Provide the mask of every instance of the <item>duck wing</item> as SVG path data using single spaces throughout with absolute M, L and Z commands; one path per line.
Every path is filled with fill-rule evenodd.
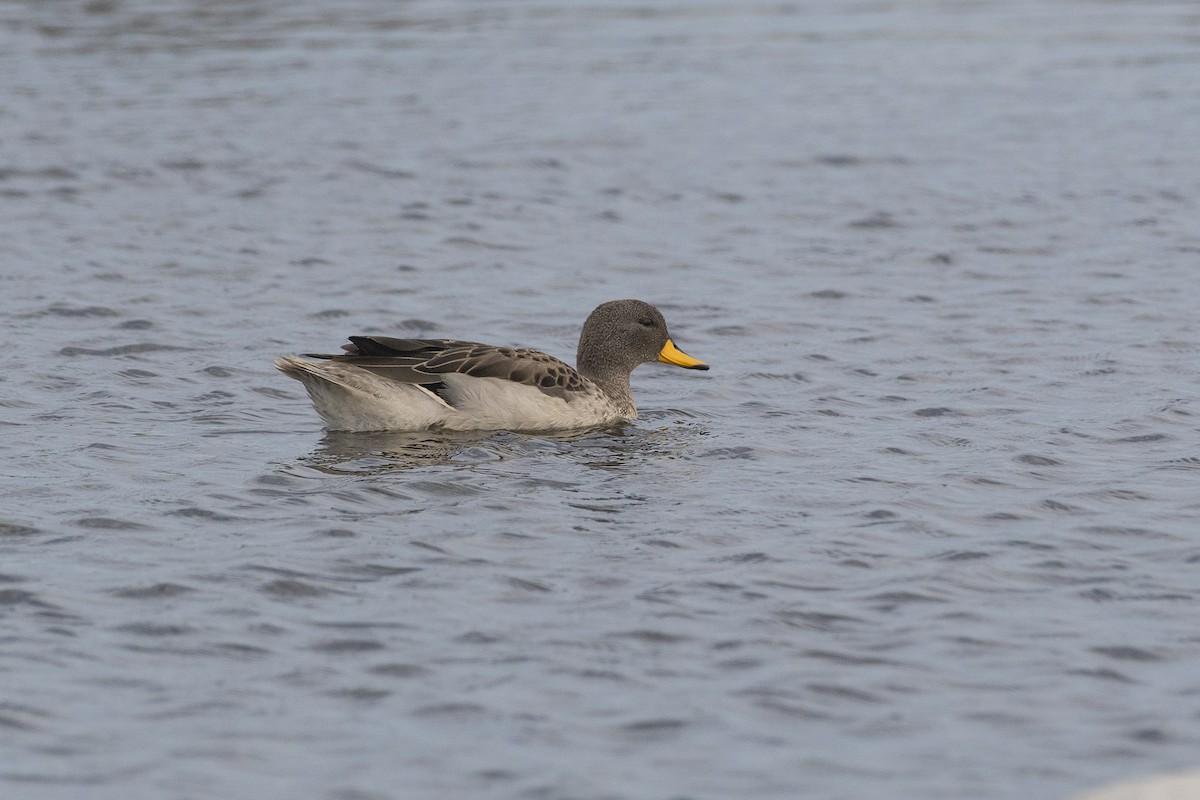
M 449 374 L 477 378 L 492 378 L 537 388 L 547 395 L 569 400 L 575 394 L 585 390 L 586 385 L 581 375 L 566 363 L 547 354 L 533 349 L 504 347 L 457 340 L 403 339 L 379 336 L 350 336 L 350 344 L 343 345 L 344 355 L 311 355 L 352 365 L 399 382 L 429 385 L 441 383 Z

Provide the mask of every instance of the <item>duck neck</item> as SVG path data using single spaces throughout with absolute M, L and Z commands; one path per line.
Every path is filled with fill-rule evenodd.
M 630 371 L 616 366 L 605 364 L 598 364 L 581 354 L 577 362 L 577 369 L 582 376 L 590 380 L 613 402 L 618 405 L 627 416 L 636 418 L 636 409 L 632 395 L 630 381 Z

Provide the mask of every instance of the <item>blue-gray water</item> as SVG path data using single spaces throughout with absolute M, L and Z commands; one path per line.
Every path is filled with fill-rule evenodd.
M 1200 763 L 1200 13 L 1192 2 L 494 2 L 0 1 L 0 309 L 6 347 L 0 385 L 0 797 L 640 800 L 644 799 L 1053 800 L 1102 781 Z M 276 354 L 335 349 L 349 333 L 382 332 L 534 345 L 570 359 L 580 322 L 597 302 L 632 295 L 660 305 L 681 348 L 714 366 L 706 375 L 649 364 L 633 376 L 643 419 L 620 430 L 573 436 L 325 436 L 300 387 L 270 367 Z

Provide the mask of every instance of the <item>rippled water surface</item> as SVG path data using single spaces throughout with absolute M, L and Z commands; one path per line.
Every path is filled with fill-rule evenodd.
M 1091 784 L 1200 762 L 1200 279 L 1200 12 L 1189 2 L 494 2 L 0 1 L 0 311 L 7 346 L 0 381 L 0 796 L 7 798 L 322 798 L 1055 800 Z M 549 436 L 325 435 L 300 386 L 272 370 L 275 355 L 333 348 L 354 332 L 453 337 L 535 346 L 571 358 L 580 322 L 598 301 L 634 296 L 663 307 L 679 346 L 714 366 L 703 375 L 650 364 L 634 374 L 643 419 L 618 429 Z

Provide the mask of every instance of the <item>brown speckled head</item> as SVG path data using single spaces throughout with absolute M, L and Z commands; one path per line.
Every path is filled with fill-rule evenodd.
M 584 325 L 578 345 L 576 367 L 580 373 L 607 388 L 616 380 L 628 387 L 628 377 L 634 368 L 643 363 L 657 360 L 693 369 L 708 369 L 707 365 L 679 351 L 671 340 L 664 317 L 658 309 L 644 301 L 628 299 L 603 303 L 590 314 Z

